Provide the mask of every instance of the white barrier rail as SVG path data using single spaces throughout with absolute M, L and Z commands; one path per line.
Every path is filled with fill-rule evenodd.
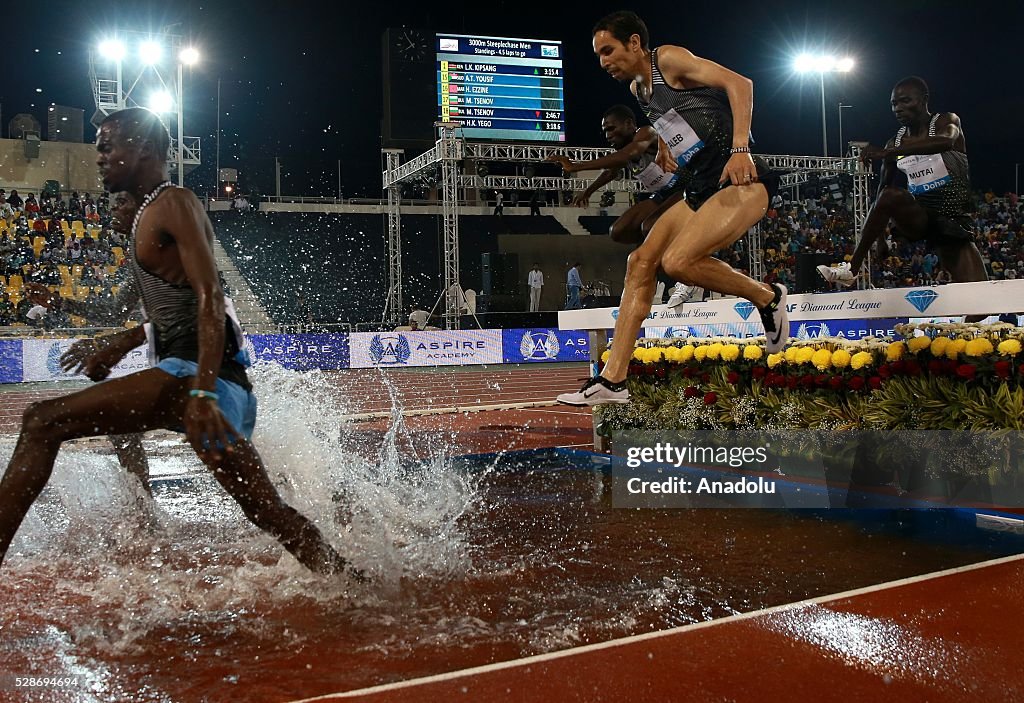
M 972 315 L 996 315 L 1009 312 L 1024 312 L 1024 280 L 1003 280 L 907 288 L 856 290 L 832 293 L 789 295 L 787 302 L 790 321 L 916 317 L 938 317 Z M 727 298 L 702 302 L 686 303 L 675 312 L 662 305 L 654 306 L 644 323 L 643 327 L 663 327 L 679 323 L 698 324 L 724 324 L 759 321 L 756 308 L 744 299 Z M 559 325 L 561 329 L 602 330 L 613 328 L 619 311 L 618 307 L 559 311 Z

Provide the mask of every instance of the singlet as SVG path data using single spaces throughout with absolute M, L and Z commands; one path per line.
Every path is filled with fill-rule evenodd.
M 132 228 L 132 240 L 129 261 L 142 302 L 147 323 L 146 327 L 151 356 L 156 360 L 175 358 L 199 362 L 198 298 L 191 286 L 171 283 L 145 269 L 137 258 L 136 231 L 145 207 L 157 198 L 164 188 L 159 187 L 142 203 Z M 241 329 L 231 301 L 225 295 L 225 349 L 218 376 L 251 391 L 245 371 L 248 361 Z
M 902 156 L 897 158 L 896 166 L 907 176 L 909 191 L 922 206 L 935 211 L 946 217 L 963 217 L 970 208 L 970 190 L 968 160 L 965 153 L 952 150 L 937 154 Z M 904 125 L 896 134 L 894 145 L 898 148 L 909 130 Z M 936 125 L 940 114 L 936 113 L 930 120 L 927 136 L 934 137 Z
M 681 184 L 686 187 L 713 177 L 716 182 L 729 158 L 732 139 L 732 115 L 727 93 L 722 89 L 705 86 L 677 90 L 668 85 L 659 70 L 656 47 L 651 53 L 652 79 L 650 99 L 645 103 L 641 98 L 638 89 L 637 98 L 641 108 L 680 165 L 675 175 Z

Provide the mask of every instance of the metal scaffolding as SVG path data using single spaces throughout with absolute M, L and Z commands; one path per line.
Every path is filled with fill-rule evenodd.
M 436 148 L 440 148 L 441 174 L 441 201 L 443 225 L 443 262 L 444 284 L 442 295 L 445 302 L 444 325 L 445 329 L 460 329 L 460 315 L 465 298 L 460 279 L 458 215 L 459 204 L 458 189 L 458 170 L 464 157 L 464 140 L 454 138 L 453 123 L 441 123 L 441 133 Z
M 396 325 L 404 324 L 404 309 L 402 292 L 401 239 L 400 185 L 396 184 L 386 187 L 387 199 L 387 209 L 385 214 L 387 221 L 387 250 L 388 272 L 387 277 L 388 285 L 382 321 Z M 404 149 L 384 149 L 385 163 L 385 173 L 393 171 L 397 168 Z

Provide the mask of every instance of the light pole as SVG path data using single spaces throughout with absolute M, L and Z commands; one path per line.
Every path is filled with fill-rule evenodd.
M 823 155 L 827 156 L 827 129 L 824 74 L 831 72 L 850 72 L 854 66 L 854 60 L 850 58 L 839 58 L 829 55 L 813 55 L 804 53 L 796 57 L 793 64 L 795 72 L 802 73 L 819 72 L 822 110 Z
M 839 119 L 838 123 L 839 139 L 840 150 L 839 155 L 840 157 L 845 156 L 846 151 L 846 147 L 843 141 L 842 130 L 842 110 L 851 108 L 854 106 L 843 104 L 841 100 L 838 104 L 838 115 Z
M 177 70 L 177 155 L 177 174 L 179 187 L 184 186 L 183 131 L 183 114 L 184 110 L 183 95 L 183 70 L 185 65 L 193 66 L 199 59 L 199 52 L 193 47 L 186 47 L 179 52 Z

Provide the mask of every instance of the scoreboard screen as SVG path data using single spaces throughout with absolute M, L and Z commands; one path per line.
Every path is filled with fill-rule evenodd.
M 438 119 L 462 123 L 460 133 L 469 139 L 522 141 L 523 140 L 565 142 L 562 45 L 559 41 L 436 34 Z

